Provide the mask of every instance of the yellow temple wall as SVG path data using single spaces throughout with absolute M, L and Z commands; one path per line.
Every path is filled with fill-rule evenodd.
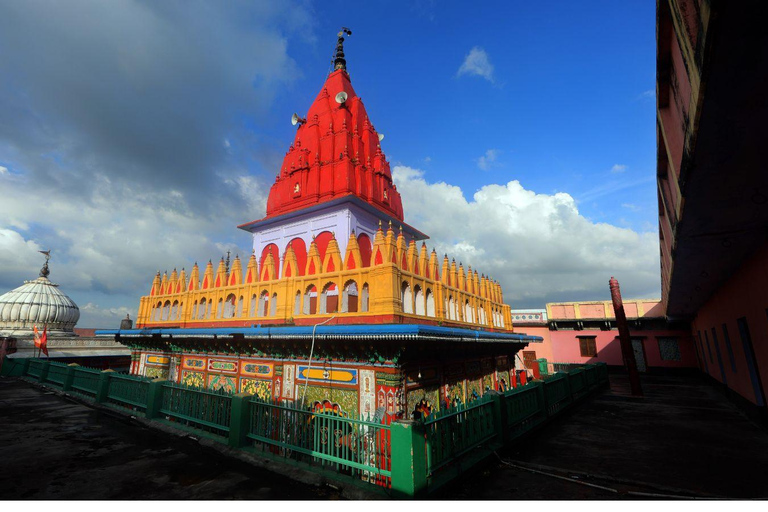
M 335 239 L 330 242 L 321 263 L 314 241 L 310 246 L 302 276 L 291 248 L 283 254 L 282 277 L 269 279 L 277 274 L 274 259 L 269 254 L 258 269 L 255 256 L 250 257 L 244 279 L 238 257 L 228 273 L 223 261 L 219 263 L 215 279 L 212 264 L 208 263 L 203 276 L 203 289 L 198 280 L 198 267 L 194 268 L 188 281 L 184 272 L 155 277 L 150 295 L 141 297 L 137 327 L 209 327 L 254 325 L 313 324 L 334 316 L 342 323 L 424 323 L 508 331 L 513 330 L 509 305 L 504 305 L 500 286 L 489 279 L 464 270 L 444 258 L 441 272 L 437 272 L 437 257 L 433 250 L 428 259 L 425 245 L 418 255 L 414 241 L 406 245 L 402 233 L 396 238 L 391 227 L 385 236 L 380 228 L 374 240 L 370 266 L 363 267 L 359 248 L 352 237 L 342 261 Z M 347 301 L 351 310 L 355 299 L 345 300 L 350 282 L 355 284 L 357 291 L 357 311 L 341 311 Z M 264 295 L 269 298 L 266 308 L 258 299 Z M 306 292 L 314 286 L 316 297 Z M 367 306 L 363 304 L 367 286 Z M 201 313 L 203 298 L 206 309 Z

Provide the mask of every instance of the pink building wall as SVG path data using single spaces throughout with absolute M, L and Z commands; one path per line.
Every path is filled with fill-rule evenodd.
M 603 362 L 613 366 L 623 366 L 623 362 L 617 329 L 608 331 L 583 329 L 585 330 L 568 330 L 550 331 L 550 340 L 552 357 L 551 362 L 591 363 Z M 632 338 L 642 338 L 646 364 L 650 368 L 689 368 L 697 366 L 696 356 L 691 335 L 688 331 L 672 330 L 630 330 Z M 667 361 L 661 359 L 658 341 L 658 337 L 671 337 L 677 339 L 681 357 L 681 361 Z M 597 357 L 581 357 L 579 338 L 582 336 L 595 336 Z
M 699 368 L 754 404 L 764 405 L 764 396 L 768 395 L 768 370 L 768 275 L 768 268 L 765 264 L 768 259 L 768 243 L 764 245 L 733 274 L 697 312 L 691 329 L 696 337 L 696 345 L 699 352 Z M 744 319 L 751 339 L 751 355 L 749 343 L 742 340 L 738 319 Z M 726 342 L 723 326 L 727 332 L 733 361 Z M 717 344 L 712 332 L 713 328 L 717 337 Z

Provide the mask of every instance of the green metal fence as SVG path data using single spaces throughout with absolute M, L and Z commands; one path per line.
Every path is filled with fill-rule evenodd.
M 162 399 L 160 413 L 183 425 L 216 435 L 226 437 L 230 429 L 230 424 L 232 408 L 232 395 L 223 391 L 215 391 L 166 382 L 162 384 Z
M 94 399 L 98 391 L 99 383 L 101 376 L 101 371 L 94 369 L 82 367 L 74 368 L 74 374 L 70 391 Z
M 447 464 L 457 460 L 466 453 L 496 437 L 497 433 L 494 425 L 493 406 L 491 395 L 486 395 L 468 404 L 458 404 L 456 407 L 437 412 L 423 422 L 426 428 L 427 450 L 427 474 L 430 476 Z
M 42 375 L 43 364 L 42 360 L 34 359 L 30 360 L 27 372 L 27 376 L 33 377 L 37 379 Z
M 389 487 L 391 475 L 391 438 L 389 425 L 364 420 L 349 416 L 342 416 L 325 412 L 315 412 L 292 405 L 285 405 L 270 403 L 254 398 L 249 401 L 249 418 L 247 438 L 257 447 L 276 455 L 315 464 L 371 483 Z
M 106 396 L 106 403 L 110 405 L 134 411 L 142 412 L 146 411 L 150 379 L 132 376 L 110 372 L 107 377 L 108 381 Z
M 53 384 L 58 387 L 63 387 L 67 379 L 69 368 L 67 364 L 50 360 L 47 374 L 45 376 L 45 383 Z
M 535 382 L 528 385 L 512 389 L 504 393 L 504 397 L 506 416 L 506 423 L 508 427 L 510 440 L 519 437 L 546 420 L 547 416 L 544 400 L 543 388 L 544 384 Z

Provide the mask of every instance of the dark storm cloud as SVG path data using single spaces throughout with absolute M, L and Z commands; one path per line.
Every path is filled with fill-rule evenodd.
M 187 2 L 0 2 L 0 162 L 43 187 L 51 186 L 87 200 L 95 174 L 105 175 L 115 183 L 126 181 L 147 185 L 156 190 L 173 189 L 191 197 L 219 186 L 216 174 L 224 166 L 237 164 L 224 145 L 224 138 L 243 120 L 263 115 L 272 99 L 273 84 L 292 80 L 297 75 L 293 61 L 287 55 L 285 41 L 279 30 L 290 31 L 301 21 L 294 13 L 287 20 L 277 3 Z

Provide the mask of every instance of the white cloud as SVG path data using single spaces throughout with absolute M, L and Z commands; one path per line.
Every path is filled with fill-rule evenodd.
M 469 53 L 465 58 L 457 73 L 457 76 L 468 75 L 476 75 L 481 77 L 494 84 L 494 68 L 485 50 L 476 46 L 471 49 Z
M 641 208 L 634 204 L 630 203 L 622 203 L 620 207 L 625 208 L 631 211 L 636 212 L 641 210 Z
M 488 149 L 485 154 L 477 159 L 477 166 L 482 170 L 487 170 L 491 168 L 495 164 L 500 151 L 496 149 Z
M 121 307 L 104 308 L 96 304 L 89 302 L 83 306 L 79 306 L 81 316 L 78 325 L 86 325 L 91 328 L 117 328 L 122 320 L 128 315 L 135 323 L 137 312 L 137 308 Z
M 516 180 L 503 185 L 491 184 L 481 187 L 469 201 L 460 188 L 441 182 L 427 183 L 421 170 L 397 165 L 393 170 L 393 177 L 402 196 L 408 222 L 428 234 L 439 254 L 444 253 L 501 282 L 505 293 L 505 301 L 513 307 L 541 307 L 548 301 L 609 299 L 608 281 L 612 275 L 620 280 L 625 298 L 659 296 L 658 234 L 654 232 L 639 232 L 605 223 L 592 222 L 579 213 L 575 199 L 567 193 L 540 194 L 527 190 Z
M 8 167 L 0 166 L 0 175 L 8 175 L 9 173 L 9 172 L 7 168 Z
M 611 169 L 611 173 L 622 173 L 626 171 L 628 167 L 627 165 L 623 164 L 614 164 Z

